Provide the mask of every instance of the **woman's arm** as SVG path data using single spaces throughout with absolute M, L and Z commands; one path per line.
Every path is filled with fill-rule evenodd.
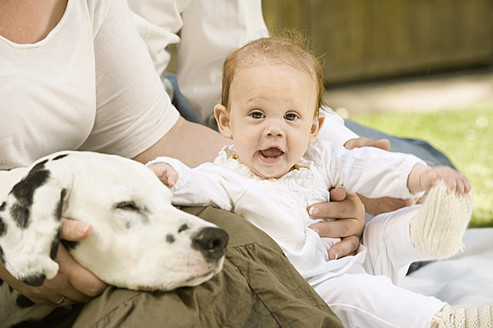
M 163 136 L 153 145 L 146 150 L 133 158 L 144 164 L 154 159 L 159 156 L 168 156 L 178 159 L 190 167 L 195 167 L 205 162 L 212 162 L 217 155 L 220 149 L 226 145 L 231 144 L 231 140 L 224 137 L 217 132 L 205 126 L 187 121 L 181 117 L 168 133 Z

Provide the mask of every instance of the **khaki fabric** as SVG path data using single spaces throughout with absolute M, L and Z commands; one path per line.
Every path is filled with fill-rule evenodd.
M 182 288 L 170 292 L 145 293 L 110 287 L 100 296 L 83 306 L 72 327 L 235 327 L 342 327 L 342 324 L 326 304 L 303 279 L 289 262 L 279 247 L 271 238 L 239 216 L 210 207 L 190 207 L 183 210 L 201 217 L 220 226 L 228 232 L 230 237 L 224 269 L 215 277 L 199 286 Z

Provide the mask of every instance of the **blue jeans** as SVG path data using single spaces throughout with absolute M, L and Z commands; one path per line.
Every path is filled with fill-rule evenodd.
M 200 117 L 194 109 L 188 100 L 180 91 L 175 74 L 167 73 L 164 76 L 164 78 L 170 81 L 173 87 L 173 95 L 172 104 L 177 108 L 181 115 L 183 117 L 187 120 L 196 123 L 201 123 Z

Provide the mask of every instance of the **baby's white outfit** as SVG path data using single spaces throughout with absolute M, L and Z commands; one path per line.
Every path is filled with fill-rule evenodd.
M 414 165 L 423 162 L 413 155 L 393 153 L 370 147 L 359 148 L 349 151 L 342 146 L 319 140 L 309 147 L 303 158 L 292 171 L 277 179 L 266 179 L 259 177 L 234 158 L 234 146 L 229 146 L 222 150 L 214 163 L 206 163 L 192 170 L 176 159 L 161 157 L 149 163 L 166 162 L 173 166 L 179 174 L 179 179 L 173 189 L 173 203 L 177 205 L 210 205 L 239 214 L 267 233 L 278 243 L 294 266 L 348 327 L 429 327 L 433 316 L 446 304 L 438 299 L 414 293 L 396 286 L 405 275 L 410 263 L 423 258 L 411 243 L 409 235 L 409 222 L 418 209 L 418 205 L 377 216 L 368 223 L 363 238 L 363 242 L 355 255 L 333 260 L 328 259 L 328 249 L 340 239 L 322 238 L 308 226 L 316 221 L 308 216 L 307 207 L 313 203 L 324 202 L 329 199 L 329 188 L 343 186 L 350 193 L 358 193 L 371 198 L 387 196 L 402 198 L 413 197 L 407 189 L 407 178 Z

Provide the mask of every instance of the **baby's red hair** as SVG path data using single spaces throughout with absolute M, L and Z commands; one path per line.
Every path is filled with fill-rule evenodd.
M 319 109 L 323 104 L 324 85 L 323 80 L 323 73 L 321 65 L 317 59 L 302 42 L 298 42 L 293 39 L 273 37 L 266 37 L 251 42 L 231 53 L 227 58 L 224 64 L 223 70 L 222 87 L 222 105 L 229 109 L 229 95 L 232 82 L 238 69 L 254 65 L 264 61 L 281 64 L 286 64 L 308 75 L 315 82 L 318 93 L 317 98 L 317 106 L 314 113 L 317 114 Z

